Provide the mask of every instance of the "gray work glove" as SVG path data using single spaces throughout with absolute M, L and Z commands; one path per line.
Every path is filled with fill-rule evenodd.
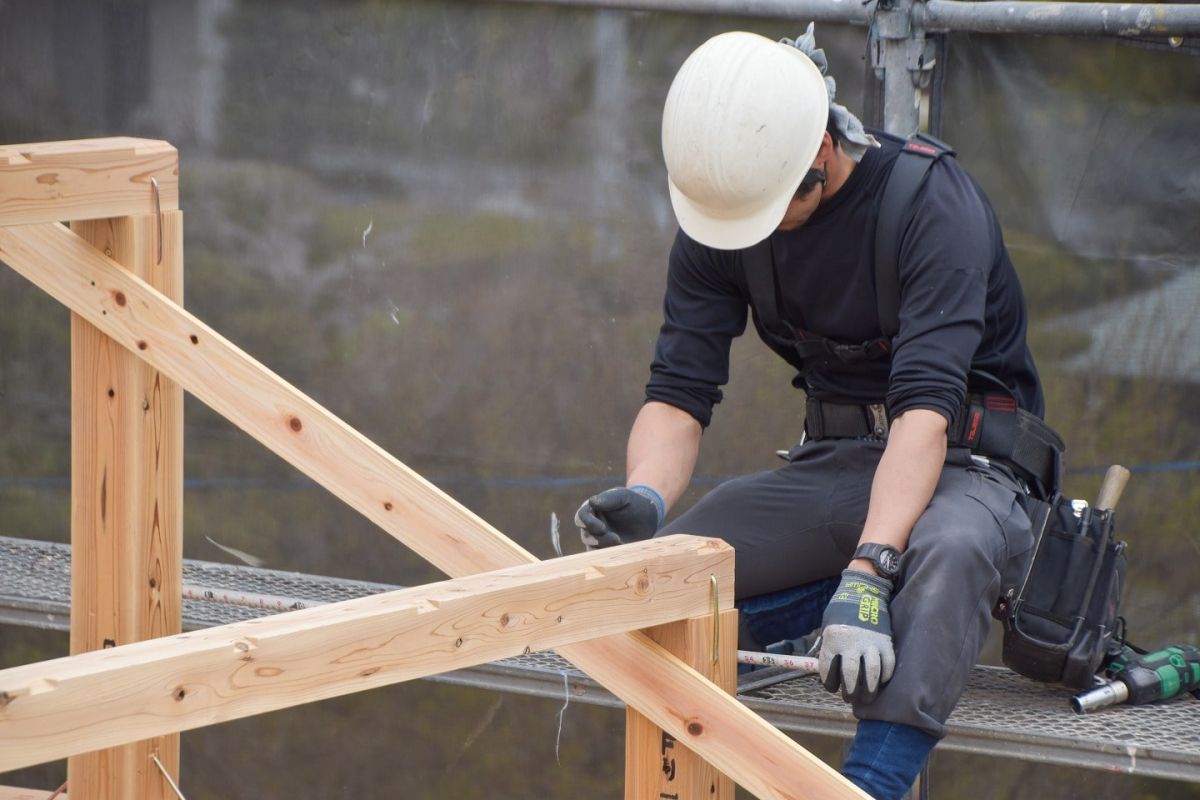
M 867 703 L 874 699 L 880 687 L 891 678 L 895 664 L 888 604 L 892 589 L 890 582 L 867 572 L 847 568 L 842 573 L 842 579 L 824 613 L 819 668 L 820 679 L 827 690 L 840 693 L 847 702 Z
M 639 484 L 629 488 L 623 487 L 612 488 L 593 496 L 583 503 L 575 515 L 575 524 L 579 527 L 582 541 L 590 550 L 651 538 L 658 529 L 665 515 L 665 501 L 652 487 Z

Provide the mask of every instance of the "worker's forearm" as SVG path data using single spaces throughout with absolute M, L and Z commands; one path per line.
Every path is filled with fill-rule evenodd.
M 690 481 L 698 455 L 702 429 L 698 422 L 689 414 L 675 407 L 659 402 L 648 402 L 641 409 L 631 430 L 627 451 L 627 485 L 643 484 L 651 486 L 662 495 L 668 509 L 680 498 Z
M 947 450 L 946 421 L 939 413 L 922 409 L 915 409 L 902 414 L 893 421 L 885 450 L 875 474 L 867 517 L 860 543 L 873 542 L 888 544 L 903 552 L 913 527 L 930 502 L 943 468 Z M 874 572 L 869 562 L 857 558 L 850 566 Z

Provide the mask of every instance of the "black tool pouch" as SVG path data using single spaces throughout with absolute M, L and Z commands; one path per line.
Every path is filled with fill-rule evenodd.
M 1117 631 L 1126 568 L 1125 543 L 1113 540 L 1113 512 L 1074 508 L 1070 501 L 1057 494 L 1048 502 L 1029 499 L 1029 511 L 1037 544 L 1023 584 L 1002 598 L 1001 613 L 1005 626 L 1003 641 L 1003 660 L 1013 671 L 1038 681 L 1060 683 L 1072 689 L 1092 688 L 1094 675 L 1101 666 L 1110 642 Z

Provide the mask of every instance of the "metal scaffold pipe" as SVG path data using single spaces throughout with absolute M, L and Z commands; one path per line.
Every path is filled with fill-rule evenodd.
M 1049 34 L 1113 37 L 1179 36 L 1200 34 L 1200 4 L 1149 4 L 1042 2 L 963 2 L 959 0 L 930 0 L 915 5 L 914 24 L 931 32 L 959 32 Z
M 1200 34 L 1200 4 L 1146 4 L 1015 1 L 967 2 L 960 0 L 929 0 L 915 3 L 913 26 L 930 32 L 1028 33 L 1111 37 L 1180 36 Z M 876 0 L 864 4 L 857 0 L 656 0 L 498 0 L 502 2 L 601 9 L 731 15 L 802 21 L 835 22 L 869 25 L 876 12 Z
M 654 11 L 687 14 L 702 14 L 744 16 L 771 19 L 826 22 L 869 25 L 874 6 L 874 0 L 866 6 L 859 0 L 688 0 L 684 3 L 679 0 L 499 0 L 503 2 L 542 5 L 573 6 L 588 9 L 606 9 L 636 11 Z

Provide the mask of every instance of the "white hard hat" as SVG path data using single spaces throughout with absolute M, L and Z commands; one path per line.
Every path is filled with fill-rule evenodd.
M 789 203 L 817 154 L 827 124 L 829 102 L 823 77 L 813 62 L 796 48 L 749 32 L 729 32 L 713 37 L 696 49 L 681 66 L 670 88 L 663 113 L 662 140 L 671 200 L 680 226 L 692 238 L 711 247 L 729 250 L 749 247 L 767 238 L 781 222 Z

